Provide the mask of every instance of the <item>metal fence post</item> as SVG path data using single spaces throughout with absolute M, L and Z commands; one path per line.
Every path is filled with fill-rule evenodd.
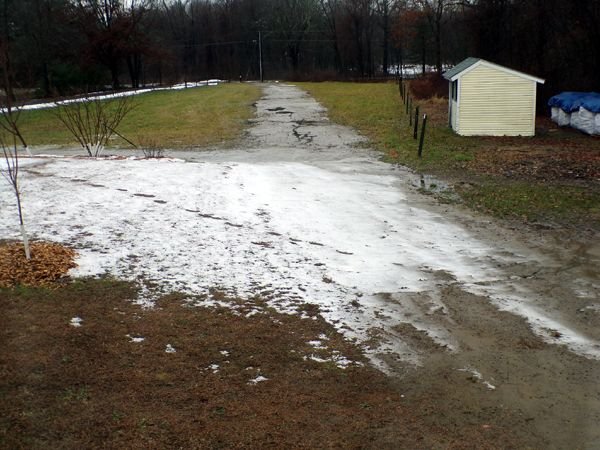
M 413 139 L 416 140 L 418 136 L 418 132 L 419 112 L 419 106 L 417 106 L 415 111 L 414 126 L 413 135 Z
M 420 158 L 422 157 L 422 153 L 424 140 L 426 127 L 427 119 L 427 114 L 423 114 L 423 121 L 422 125 L 420 138 L 418 152 L 418 157 Z

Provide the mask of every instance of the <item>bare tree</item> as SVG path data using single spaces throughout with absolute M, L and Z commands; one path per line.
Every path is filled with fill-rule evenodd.
M 329 30 L 330 38 L 333 46 L 334 58 L 334 65 L 336 70 L 340 73 L 343 71 L 343 62 L 341 56 L 340 47 L 339 43 L 338 17 L 340 13 L 341 5 L 341 0 L 319 0 L 319 4 L 321 9 L 321 14 Z
M 448 0 L 414 0 L 415 4 L 422 9 L 426 17 L 434 39 L 434 50 L 436 71 L 441 74 L 442 70 L 442 37 L 445 20 L 453 8 L 459 5 L 460 2 Z
M 272 23 L 274 28 L 280 31 L 285 43 L 285 53 L 295 75 L 298 71 L 300 66 L 301 50 L 302 44 L 311 25 L 314 20 L 317 13 L 317 4 L 315 0 L 278 0 L 273 4 L 272 13 Z
M 134 107 L 131 97 L 120 97 L 112 101 L 105 101 L 91 97 L 85 97 L 80 101 L 67 103 L 63 102 L 56 103 L 54 113 L 85 150 L 90 157 L 96 157 L 100 156 L 111 137 L 115 134 L 130 143 L 128 139 L 117 132 L 117 128 L 125 117 Z
M 18 124 L 20 116 L 21 110 L 20 108 L 13 108 L 9 102 L 6 107 L 0 109 L 0 129 L 4 130 L 19 140 L 23 147 L 23 149 L 29 153 L 29 150 L 26 142 L 21 132 Z
M 23 241 L 26 258 L 27 260 L 31 259 L 29 242 L 24 223 L 19 182 L 19 159 L 16 147 L 16 138 L 14 141 L 15 143 L 12 149 L 0 138 L 0 146 L 2 147 L 4 160 L 3 163 L 4 168 L 0 166 L 0 172 L 13 189 L 16 199 L 21 233 Z

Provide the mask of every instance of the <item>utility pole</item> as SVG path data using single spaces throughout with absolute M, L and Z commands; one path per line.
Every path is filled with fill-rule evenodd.
M 258 35 L 259 53 L 259 68 L 260 80 L 261 84 L 264 80 L 263 75 L 263 68 L 262 47 L 262 40 L 261 31 L 258 31 Z

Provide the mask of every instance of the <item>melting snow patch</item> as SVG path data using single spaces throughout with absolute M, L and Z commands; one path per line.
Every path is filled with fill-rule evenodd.
M 475 369 L 467 366 L 467 367 L 461 369 L 457 369 L 458 371 L 471 373 L 470 374 L 472 379 L 480 382 L 489 390 L 494 390 L 497 388 L 489 382 L 485 380 L 483 380 L 483 378 L 482 374 Z
M 138 95 L 155 91 L 178 90 L 206 86 L 216 86 L 224 80 L 214 79 L 201 81 L 182 83 L 168 87 L 148 88 L 132 90 L 108 94 L 92 95 L 89 97 L 95 100 L 105 100 Z M 21 106 L 16 109 L 20 110 L 32 110 L 53 108 L 57 106 L 57 104 L 64 105 L 74 103 L 81 103 L 87 100 L 84 96 L 79 98 L 76 98 L 64 100 L 57 102 L 51 102 L 32 104 Z M 0 111 L 4 111 L 4 107 Z
M 222 350 L 221 352 L 220 350 L 220 354 L 224 356 L 229 356 L 230 354 L 230 352 L 226 350 Z
M 311 360 L 320 363 L 325 363 L 330 362 L 335 364 L 338 368 L 345 369 L 351 365 L 358 366 L 363 366 L 362 362 L 353 361 L 340 354 L 338 351 L 334 351 L 330 357 L 325 358 L 312 354 L 308 356 L 303 357 L 304 360 Z
M 207 370 L 211 370 L 214 374 L 215 373 L 219 372 L 220 366 L 217 364 L 212 364 L 207 367 Z
M 323 363 L 330 361 L 330 359 L 325 359 L 317 356 L 313 354 L 309 355 L 311 356 L 304 356 L 303 360 L 308 360 L 308 359 L 312 360 L 316 362 Z
M 249 380 L 248 384 L 256 384 L 269 380 L 269 379 L 261 375 L 260 375 L 256 377 L 250 380 Z
M 598 313 L 600 313 L 600 304 L 591 304 L 593 305 L 589 305 L 579 310 L 582 311 L 582 312 L 587 310 L 592 311 Z
M 165 350 L 166 353 L 175 353 L 176 351 L 176 350 L 171 344 L 167 344 Z
M 74 327 L 80 327 L 82 323 L 83 319 L 82 319 L 79 317 L 73 317 L 70 321 L 70 325 Z
M 312 340 L 307 343 L 316 349 L 325 349 L 328 347 L 323 346 L 321 340 Z
M 143 337 L 134 337 L 128 334 L 125 336 L 128 337 L 132 343 L 140 343 L 144 341 L 146 339 Z

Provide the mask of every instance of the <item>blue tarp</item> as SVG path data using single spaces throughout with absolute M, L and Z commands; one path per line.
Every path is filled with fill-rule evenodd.
M 548 102 L 548 106 L 553 107 L 557 107 L 568 113 L 577 112 L 581 106 L 582 107 L 589 111 L 596 113 L 600 113 L 600 94 L 592 92 L 564 92 L 550 98 Z

